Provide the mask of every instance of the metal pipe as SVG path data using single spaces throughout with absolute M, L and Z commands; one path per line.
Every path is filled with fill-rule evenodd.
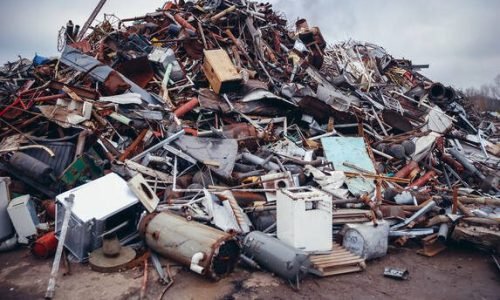
M 430 170 L 418 179 L 413 182 L 413 183 L 408 186 L 411 187 L 421 187 L 423 186 L 430 180 L 434 177 L 436 176 L 436 172 L 434 170 Z
M 451 155 L 466 169 L 471 172 L 482 180 L 485 180 L 485 176 L 471 163 L 468 160 L 461 152 L 457 150 L 457 149 L 453 148 L 448 150 Z
M 416 212 L 409 218 L 405 219 L 405 221 L 401 223 L 394 225 L 391 228 L 391 230 L 395 230 L 406 226 L 419 217 L 423 215 L 433 208 L 433 207 L 437 205 L 437 203 L 436 202 L 431 200 L 424 206 Z
M 446 241 L 448 235 L 449 229 L 448 223 L 441 223 L 440 228 L 439 226 L 438 236 L 438 240 L 442 242 Z
M 394 177 L 404 178 L 412 177 L 408 175 L 412 174 L 412 175 L 416 172 L 413 170 L 418 170 L 420 169 L 418 164 L 417 162 L 412 160 L 405 166 L 398 171 L 394 176 L 396 176 Z
M 136 162 L 143 157 L 148 153 L 155 151 L 163 147 L 163 145 L 168 144 L 178 138 L 184 134 L 184 130 L 181 129 L 181 130 L 173 134 L 162 141 L 151 147 L 139 154 L 129 160 L 136 161 Z
M 192 99 L 179 107 L 174 111 L 175 116 L 181 118 L 179 117 L 183 117 L 186 114 L 191 111 L 197 106 L 199 105 L 199 102 L 197 97 L 193 97 Z
M 221 18 L 227 14 L 236 10 L 236 5 L 233 5 L 215 15 L 210 18 L 211 21 L 214 22 Z
M 175 21 L 181 26 L 185 28 L 194 32 L 196 32 L 196 29 L 186 20 L 179 14 L 175 14 L 174 17 Z
M 279 171 L 281 167 L 277 164 L 272 162 L 268 162 L 266 163 L 265 159 L 262 158 L 258 156 L 252 154 L 248 152 L 243 152 L 242 155 L 243 159 L 249 162 L 263 167 L 269 170 Z
M 81 28 L 81 29 L 77 37 L 76 38 L 75 42 L 77 42 L 81 40 L 92 23 L 106 2 L 108 0 L 100 0 L 99 2 L 89 17 Z
M 141 132 L 131 144 L 126 148 L 124 152 L 120 155 L 118 160 L 123 162 L 124 160 L 128 158 L 133 151 L 137 148 L 142 141 L 146 135 L 148 131 L 148 129 L 145 129 L 141 131 Z
M 58 273 L 66 236 L 72 211 L 72 209 L 74 198 L 74 194 L 70 194 L 68 198 L 66 198 L 64 202 L 65 207 L 65 211 L 57 248 L 55 256 L 53 263 L 49 281 L 47 289 L 45 296 L 46 299 L 51 299 L 54 297 L 56 280 Z

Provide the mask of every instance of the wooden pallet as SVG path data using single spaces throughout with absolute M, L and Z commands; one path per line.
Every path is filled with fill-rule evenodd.
M 361 257 L 350 252 L 343 247 L 337 244 L 334 244 L 332 251 L 327 254 L 313 255 L 309 256 L 312 263 L 312 268 L 310 272 L 318 276 L 323 277 L 349 273 L 362 271 L 366 268 L 365 259 L 361 258 Z

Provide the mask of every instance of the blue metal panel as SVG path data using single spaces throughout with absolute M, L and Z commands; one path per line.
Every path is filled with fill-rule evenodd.
M 333 164 L 334 168 L 338 171 L 359 172 L 359 170 L 353 169 L 344 165 L 344 163 L 348 163 L 373 173 L 376 173 L 373 163 L 368 154 L 366 148 L 363 137 L 327 137 L 321 139 L 326 158 Z M 354 195 L 360 195 L 367 192 L 369 193 L 373 191 L 375 186 L 373 180 L 360 177 L 353 178 L 347 178 L 346 183 L 350 192 Z

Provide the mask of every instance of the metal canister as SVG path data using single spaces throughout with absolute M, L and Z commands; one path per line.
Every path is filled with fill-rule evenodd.
M 273 237 L 269 236 L 262 232 L 258 231 L 253 231 L 246 236 L 243 242 L 243 251 L 246 256 L 256 261 L 259 265 L 285 279 L 296 282 L 306 275 L 311 264 L 308 254 L 301 250 L 292 247 Z
M 194 221 L 189 221 L 184 218 L 169 212 L 163 212 L 155 214 L 150 214 L 142 219 L 139 226 L 139 230 L 148 246 L 161 255 L 172 259 L 188 267 L 195 272 L 216 280 L 230 273 L 234 268 L 239 259 L 240 249 L 234 235 L 213 228 Z

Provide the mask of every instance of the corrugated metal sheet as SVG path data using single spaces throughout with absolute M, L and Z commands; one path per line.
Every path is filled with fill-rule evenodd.
M 73 160 L 75 152 L 75 145 L 70 142 L 37 142 L 40 144 L 46 146 L 52 150 L 56 156 L 50 157 L 47 152 L 41 149 L 30 149 L 23 151 L 27 154 L 49 165 L 53 169 L 56 176 L 60 176 L 66 168 Z

